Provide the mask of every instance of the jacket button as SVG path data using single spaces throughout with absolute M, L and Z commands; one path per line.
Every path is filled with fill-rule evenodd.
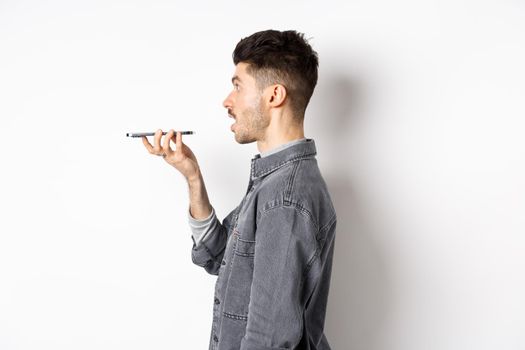
M 214 304 L 218 304 L 216 305 L 220 304 L 220 300 L 217 298 L 215 298 L 214 302 L 216 303 Z
M 213 337 L 213 340 L 216 342 L 218 342 L 218 338 L 215 334 Z

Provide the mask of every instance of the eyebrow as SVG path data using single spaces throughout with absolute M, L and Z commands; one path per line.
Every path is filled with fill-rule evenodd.
M 235 80 L 239 80 L 237 81 L 242 82 L 242 81 L 236 74 L 233 78 L 232 76 L 231 82 L 232 81 L 233 84 Z

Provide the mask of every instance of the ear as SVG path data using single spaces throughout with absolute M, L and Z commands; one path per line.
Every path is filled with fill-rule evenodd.
M 287 97 L 287 93 L 286 88 L 282 85 L 280 84 L 276 84 L 269 87 L 268 86 L 269 91 L 269 95 L 267 98 L 268 104 L 272 107 L 277 107 L 283 105 Z

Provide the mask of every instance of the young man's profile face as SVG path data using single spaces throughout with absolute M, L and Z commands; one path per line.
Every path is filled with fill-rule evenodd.
M 246 72 L 247 63 L 239 62 L 236 66 L 234 74 L 232 78 L 233 90 L 223 102 L 223 106 L 228 109 L 228 115 L 236 120 L 231 128 L 237 142 L 242 144 L 254 142 L 263 138 L 265 130 L 269 124 L 269 116 L 264 114 L 264 106 L 262 102 L 262 96 L 257 89 L 255 79 Z

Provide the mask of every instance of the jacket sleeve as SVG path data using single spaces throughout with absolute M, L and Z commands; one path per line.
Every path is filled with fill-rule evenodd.
M 218 218 L 214 216 L 215 223 L 209 224 L 212 228 L 200 242 L 196 242 L 194 237 L 192 235 L 193 245 L 191 255 L 193 263 L 204 268 L 209 274 L 218 275 L 221 264 L 223 258 L 232 220 L 236 209 L 235 209 L 226 216 L 223 222 L 219 222 Z
M 316 238 L 317 228 L 306 213 L 293 206 L 282 206 L 270 210 L 261 215 L 256 231 L 253 278 L 251 288 L 246 331 L 241 343 L 240 350 L 258 350 L 291 349 L 295 348 L 301 339 L 303 328 L 303 310 L 306 303 L 303 293 L 303 283 L 309 268 L 316 256 L 317 243 Z

